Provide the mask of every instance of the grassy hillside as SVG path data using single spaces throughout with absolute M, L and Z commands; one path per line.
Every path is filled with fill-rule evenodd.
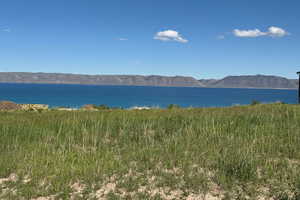
M 191 199 L 272 199 L 300 199 L 300 106 L 293 105 L 273 104 L 224 108 L 182 109 L 133 111 L 121 110 L 91 112 L 85 111 L 47 111 L 39 113 L 35 112 L 0 112 L 0 199 L 43 199 Z

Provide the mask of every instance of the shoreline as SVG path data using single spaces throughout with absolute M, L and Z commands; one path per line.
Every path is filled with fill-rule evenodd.
M 46 111 L 107 111 L 122 110 L 126 111 L 135 110 L 165 110 L 182 109 L 186 110 L 191 109 L 201 109 L 218 108 L 223 109 L 221 108 L 244 107 L 258 105 L 269 105 L 278 104 L 295 105 L 299 104 L 290 104 L 279 101 L 271 102 L 265 102 L 253 101 L 248 104 L 234 104 L 227 106 L 204 106 L 192 107 L 194 106 L 185 107 L 175 104 L 170 104 L 166 107 L 152 106 L 142 106 L 120 107 L 113 107 L 103 104 L 99 105 L 93 104 L 85 104 L 79 107 L 57 106 L 53 106 L 53 107 L 48 104 L 35 104 L 21 103 L 17 103 L 10 101 L 0 101 L 0 112 L 13 111 L 26 111 L 24 112 L 31 111 L 37 112 Z

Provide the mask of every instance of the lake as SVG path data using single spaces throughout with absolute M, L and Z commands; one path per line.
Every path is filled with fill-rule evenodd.
M 144 106 L 165 108 L 170 104 L 177 104 L 183 107 L 215 107 L 250 104 L 254 100 L 266 103 L 280 101 L 293 104 L 297 103 L 297 90 L 261 89 L 215 88 L 199 88 L 177 87 L 119 86 L 105 86 L 83 85 L 66 85 L 44 84 L 14 84 L 0 83 L 0 100 L 9 100 L 18 103 L 47 104 L 51 107 L 56 107 L 60 106 L 78 108 L 85 104 L 105 104 L 112 107 L 119 107 L 128 108 L 136 106 Z

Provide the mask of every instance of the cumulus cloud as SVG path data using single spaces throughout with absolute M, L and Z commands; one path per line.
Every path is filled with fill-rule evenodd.
M 277 37 L 282 37 L 287 35 L 290 34 L 283 29 L 278 27 L 276 27 L 273 26 L 268 29 L 269 30 L 268 33 L 270 36 Z
M 248 30 L 243 30 L 237 29 L 233 30 L 233 34 L 238 37 L 256 37 L 265 36 L 278 37 L 282 37 L 288 35 L 288 32 L 281 28 L 272 26 L 273 27 L 269 27 L 267 32 L 263 32 L 258 29 Z
M 188 40 L 183 38 L 179 33 L 179 32 L 172 30 L 165 30 L 167 31 L 162 31 L 155 34 L 154 39 L 164 41 L 175 41 L 183 43 L 187 43 L 188 41 Z
M 262 32 L 258 29 L 250 30 L 243 30 L 235 29 L 233 32 L 235 36 L 240 37 L 257 37 L 266 35 L 266 33 Z

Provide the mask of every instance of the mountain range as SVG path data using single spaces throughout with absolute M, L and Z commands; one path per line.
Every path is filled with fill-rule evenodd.
M 163 76 L 153 75 L 149 76 L 133 75 L 85 75 L 77 74 L 55 73 L 40 73 L 18 72 L 0 72 L 0 83 L 37 83 L 60 84 L 75 84 L 98 85 L 116 85 L 139 86 L 160 86 L 183 87 L 198 87 L 231 88 L 279 88 L 294 89 L 298 88 L 298 80 L 294 79 L 289 79 L 277 76 L 258 75 L 236 76 L 228 76 L 222 79 L 204 79 L 198 80 L 192 77 L 182 76 Z
M 294 89 L 298 88 L 298 80 L 296 79 L 289 79 L 282 77 L 277 76 L 257 75 L 244 75 L 242 76 L 228 76 L 224 78 L 219 80 L 213 79 L 205 79 L 199 80 L 203 85 L 207 87 L 226 88 L 276 88 L 278 89 L 283 88 Z

